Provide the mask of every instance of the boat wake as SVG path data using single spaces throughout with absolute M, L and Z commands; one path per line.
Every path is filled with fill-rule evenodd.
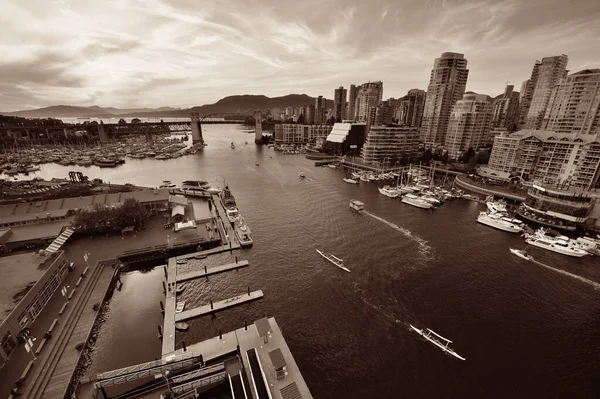
M 406 237 L 414 241 L 419 245 L 420 253 L 425 256 L 427 261 L 433 260 L 432 249 L 428 242 L 420 237 L 414 234 L 409 230 L 384 219 L 365 210 L 363 213 L 387 225 L 392 228 L 401 233 Z
M 600 290 L 600 283 L 596 282 L 575 274 L 550 266 L 535 260 L 534 258 L 530 261 L 541 266 L 562 274 L 578 280 L 594 287 L 596 291 L 597 290 Z

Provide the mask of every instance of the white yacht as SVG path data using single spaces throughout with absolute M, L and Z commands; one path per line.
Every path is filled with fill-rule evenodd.
M 367 175 L 366 174 L 362 174 L 364 175 L 361 175 L 359 179 L 361 179 L 359 180 L 365 182 L 369 182 L 371 181 Z
M 351 199 L 350 202 L 349 206 L 353 209 L 360 213 L 361 212 L 364 210 L 364 203 L 360 201 Z
M 565 255 L 575 257 L 582 257 L 588 255 L 588 253 L 567 237 L 563 236 L 553 237 L 546 235 L 544 230 L 540 229 L 533 234 L 525 234 L 527 244 L 541 248 Z
M 398 197 L 399 194 L 397 190 L 396 189 L 389 186 L 385 186 L 381 188 L 378 188 L 379 193 L 383 195 L 391 198 L 395 198 Z
M 425 209 L 429 209 L 433 207 L 434 206 L 430 203 L 422 199 L 418 196 L 413 194 L 408 193 L 402 197 L 402 202 L 413 206 Z
M 248 247 L 253 245 L 253 241 L 250 229 L 245 222 L 244 218 L 240 216 L 237 220 L 235 227 L 235 233 L 242 247 Z
M 594 238 L 585 236 L 586 237 L 580 237 L 575 240 L 577 245 L 589 253 L 593 255 L 600 255 L 600 237 L 595 239 Z
M 226 211 L 227 217 L 230 223 L 235 223 L 235 222 L 238 218 L 240 216 L 238 210 L 235 208 L 231 208 L 233 209 L 226 209 Z
M 496 201 L 488 201 L 487 200 L 486 205 L 489 211 L 493 213 L 499 213 L 503 214 L 507 213 L 506 204 L 502 202 Z
M 350 178 L 343 178 L 343 181 L 350 184 L 358 184 L 358 181 Z
M 170 181 L 163 181 L 161 186 L 159 188 L 163 189 L 166 188 L 172 189 L 177 187 L 176 184 L 175 184 Z
M 522 223 L 515 219 L 511 219 L 502 215 L 498 213 L 484 212 L 480 212 L 476 222 L 504 231 L 514 233 L 518 233 L 522 232 L 523 228 Z
M 437 205 L 441 204 L 441 201 L 432 194 L 431 193 L 427 193 L 427 194 L 421 196 L 422 199 L 432 204 L 433 205 Z

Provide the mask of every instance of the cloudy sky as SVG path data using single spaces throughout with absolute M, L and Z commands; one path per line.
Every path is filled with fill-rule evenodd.
M 222 97 L 235 94 L 260 94 L 275 96 L 291 93 L 332 96 L 335 87 L 374 80 L 384 81 L 384 97 L 399 97 L 412 88 L 426 88 L 433 60 L 446 50 L 465 53 L 470 71 L 467 89 L 491 95 L 499 94 L 508 80 L 518 89 L 530 73 L 534 61 L 545 56 L 568 54 L 570 71 L 600 66 L 600 1 L 592 0 L 222 0 L 0 0 L 0 110 L 8 111 L 60 104 L 128 107 L 139 106 L 166 106 L 185 107 L 215 102 Z

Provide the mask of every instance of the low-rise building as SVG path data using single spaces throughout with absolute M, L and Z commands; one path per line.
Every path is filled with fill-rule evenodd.
M 391 125 L 387 126 L 371 126 L 367 135 L 365 143 L 361 151 L 361 157 L 364 163 L 378 164 L 382 162 L 393 163 L 402 159 L 409 159 L 417 155 L 419 143 L 418 127 Z
M 275 126 L 275 144 L 295 144 L 297 145 L 316 144 L 318 140 L 324 141 L 332 130 L 332 125 L 316 125 L 294 124 L 279 124 Z

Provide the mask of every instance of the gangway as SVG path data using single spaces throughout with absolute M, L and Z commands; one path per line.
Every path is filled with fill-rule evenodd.
M 53 253 L 59 250 L 60 248 L 68 239 L 74 232 L 75 231 L 71 228 L 67 228 L 57 237 L 56 237 L 54 241 L 46 248 L 46 252 Z

